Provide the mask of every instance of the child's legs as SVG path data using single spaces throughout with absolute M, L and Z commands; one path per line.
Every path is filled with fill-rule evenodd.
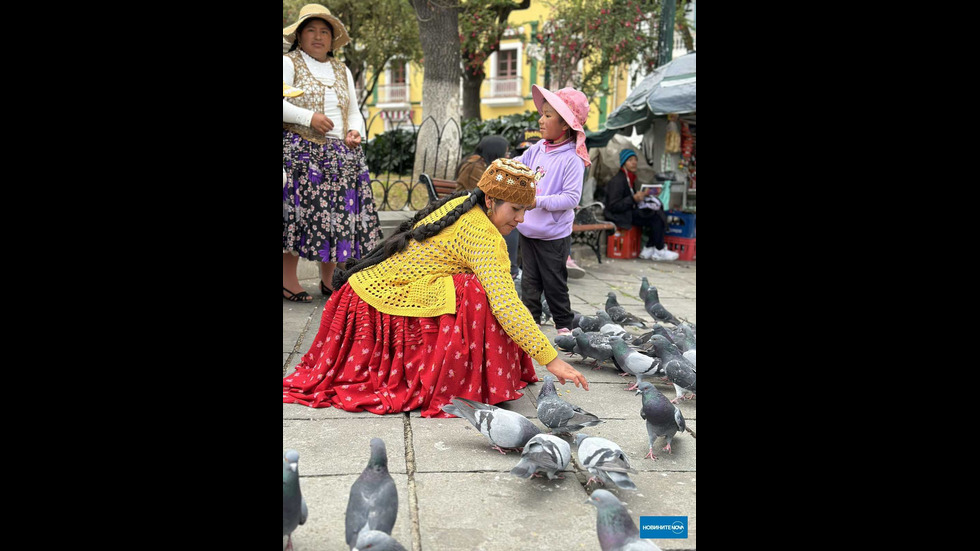
M 542 313 L 541 296 L 543 290 L 540 273 L 539 260 L 536 256 L 533 243 L 537 242 L 520 235 L 519 242 L 521 254 L 521 265 L 522 273 L 521 288 L 522 302 L 527 307 L 536 323 L 540 322 Z
M 515 229 L 508 235 L 504 237 L 507 246 L 511 267 L 511 274 L 512 278 L 516 278 L 518 273 L 520 261 L 518 255 L 520 235 L 518 231 Z
M 571 311 L 567 282 L 568 276 L 566 261 L 570 252 L 570 237 L 552 241 L 545 241 L 535 240 L 534 245 L 536 249 L 535 255 L 538 259 L 539 265 L 539 275 L 542 287 L 554 320 L 556 329 L 571 329 L 573 315 Z

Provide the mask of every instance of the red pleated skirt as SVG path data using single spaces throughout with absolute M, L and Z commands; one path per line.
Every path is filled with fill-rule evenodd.
M 474 274 L 455 275 L 457 312 L 436 317 L 417 318 L 383 314 L 365 302 L 346 284 L 331 296 L 324 308 L 320 329 L 310 349 L 294 372 L 283 379 L 283 402 L 316 407 L 335 407 L 352 412 L 366 411 L 382 415 L 421 409 L 422 417 L 451 417 L 439 409 L 455 396 L 491 404 L 518 399 L 527 384 L 538 382 L 531 358 L 506 333 L 493 316 L 484 289 Z

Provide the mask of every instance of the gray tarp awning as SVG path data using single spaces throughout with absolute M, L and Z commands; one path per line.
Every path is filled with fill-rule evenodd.
M 625 128 L 646 120 L 651 116 L 667 115 L 671 113 L 682 114 L 696 112 L 696 51 L 675 59 L 651 73 L 633 90 L 623 103 L 610 114 L 605 123 L 605 130 L 616 130 Z

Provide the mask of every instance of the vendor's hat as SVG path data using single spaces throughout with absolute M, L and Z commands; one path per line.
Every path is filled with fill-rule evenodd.
M 544 102 L 548 103 L 576 133 L 576 154 L 584 160 L 586 167 L 591 164 L 585 143 L 586 138 L 584 128 L 590 110 L 589 101 L 584 93 L 569 87 L 553 92 L 537 85 L 532 85 L 532 96 L 536 107 L 540 113 Z
M 296 97 L 304 94 L 304 91 L 298 88 L 293 87 L 283 82 L 283 97 Z
M 328 8 L 319 4 L 306 4 L 301 9 L 297 21 L 293 24 L 287 27 L 283 28 L 283 38 L 290 43 L 293 43 L 295 39 L 295 32 L 300 24 L 307 19 L 316 18 L 320 18 L 326 20 L 331 26 L 333 30 L 332 50 L 337 50 L 351 41 L 344 25 L 339 19 L 332 15 Z
M 519 162 L 504 158 L 500 158 L 492 162 L 483 174 L 478 184 L 479 188 L 484 191 L 486 196 L 522 205 L 530 205 L 535 201 L 537 176 L 530 168 Z
M 631 157 L 637 157 L 636 152 L 631 149 L 623 149 L 620 153 L 620 166 L 624 165 L 627 160 Z

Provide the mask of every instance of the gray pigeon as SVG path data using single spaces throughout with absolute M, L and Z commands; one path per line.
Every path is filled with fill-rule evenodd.
M 298 467 L 299 453 L 294 450 L 287 450 L 283 456 L 283 549 L 292 549 L 291 535 L 298 525 L 305 524 L 308 516 L 308 510 L 306 502 L 302 497 L 299 481 Z
M 407 551 L 406 548 L 388 534 L 375 530 L 367 530 L 360 533 L 356 541 L 355 548 L 351 551 Z
M 589 316 L 582 316 L 579 321 L 578 326 L 580 328 L 585 332 L 598 332 L 603 324 L 601 320 L 597 317 Z
M 552 314 L 546 298 L 542 295 L 541 302 L 541 308 L 542 314 L 541 323 L 544 324 L 552 319 Z
M 650 344 L 656 357 L 660 358 L 663 363 L 663 367 L 669 381 L 674 385 L 677 396 L 672 402 L 682 399 L 686 399 L 685 395 L 688 391 L 692 393 L 692 399 L 696 394 L 696 366 L 681 354 L 677 347 L 668 342 L 666 338 L 657 335 L 651 338 Z
M 607 301 L 605 307 L 606 312 L 614 322 L 624 326 L 646 327 L 646 322 L 625 310 L 618 302 L 615 292 L 609 292 L 607 296 Z
M 555 344 L 558 349 L 571 355 L 579 354 L 576 345 L 577 345 L 574 334 L 572 335 L 559 335 L 555 337 Z M 581 331 L 580 329 L 576 328 L 575 331 Z
M 639 295 L 642 300 L 646 300 L 650 287 L 649 281 L 648 281 L 647 277 L 643 277 L 639 291 Z
M 350 489 L 345 521 L 346 541 L 350 549 L 354 548 L 360 532 L 374 530 L 390 534 L 395 523 L 398 511 L 398 495 L 394 480 L 389 473 L 385 443 L 380 438 L 373 438 L 370 442 L 371 454 L 367 465 Z
M 630 348 L 621 338 L 615 337 L 610 339 L 610 345 L 613 351 L 617 364 L 626 374 L 630 374 L 636 377 L 636 382 L 626 390 L 635 390 L 642 383 L 645 376 L 653 376 L 661 369 L 662 363 L 661 359 L 642 354 Z
M 613 357 L 612 349 L 607 338 L 598 333 L 592 333 L 584 332 L 576 335 L 576 342 L 579 354 L 586 358 L 591 358 L 594 360 L 593 365 L 597 369 L 601 368 L 598 363 L 605 360 L 611 360 Z
M 578 432 L 583 428 L 597 425 L 603 422 L 595 415 L 585 411 L 581 408 L 568 403 L 558 396 L 555 386 L 556 377 L 549 375 L 544 378 L 543 385 L 538 397 L 537 415 L 539 420 L 555 434 Z
M 679 431 L 683 434 L 686 429 L 686 422 L 680 410 L 664 395 L 650 383 L 644 382 L 639 385 L 637 394 L 642 394 L 642 405 L 640 415 L 646 421 L 649 443 L 649 452 L 645 458 L 657 459 L 653 451 L 654 441 L 659 437 L 666 437 L 666 445 L 663 449 L 671 454 L 671 444 L 675 434 Z
M 569 443 L 558 437 L 545 434 L 540 434 L 533 437 L 524 448 L 520 462 L 510 471 L 511 475 L 527 479 L 535 476 L 538 471 L 544 472 L 550 480 L 565 478 L 557 473 L 567 468 L 571 458 L 571 449 Z
M 696 337 L 691 326 L 686 323 L 681 323 L 671 334 L 670 340 L 683 352 L 696 349 Z
M 678 326 L 682 323 L 660 303 L 658 291 L 656 287 L 650 287 L 644 305 L 647 312 L 657 321 L 663 323 L 669 323 Z
M 543 432 L 538 427 L 521 414 L 490 405 L 462 398 L 451 398 L 451 403 L 441 407 L 444 412 L 467 419 L 481 434 L 487 437 L 496 449 L 502 454 L 506 454 L 504 448 L 511 449 L 523 448 L 532 437 Z
M 641 539 L 638 528 L 623 503 L 609 491 L 603 489 L 599 489 L 594 491 L 586 502 L 595 506 L 597 510 L 597 518 L 596 529 L 599 542 L 602 551 L 661 551 L 659 547 L 648 540 Z
M 576 443 L 578 447 L 578 460 L 588 471 L 594 475 L 588 482 L 598 481 L 604 484 L 611 483 L 624 490 L 638 490 L 628 474 L 638 472 L 630 466 L 628 458 L 619 445 L 609 440 L 599 437 L 592 437 L 579 433 L 576 437 Z

